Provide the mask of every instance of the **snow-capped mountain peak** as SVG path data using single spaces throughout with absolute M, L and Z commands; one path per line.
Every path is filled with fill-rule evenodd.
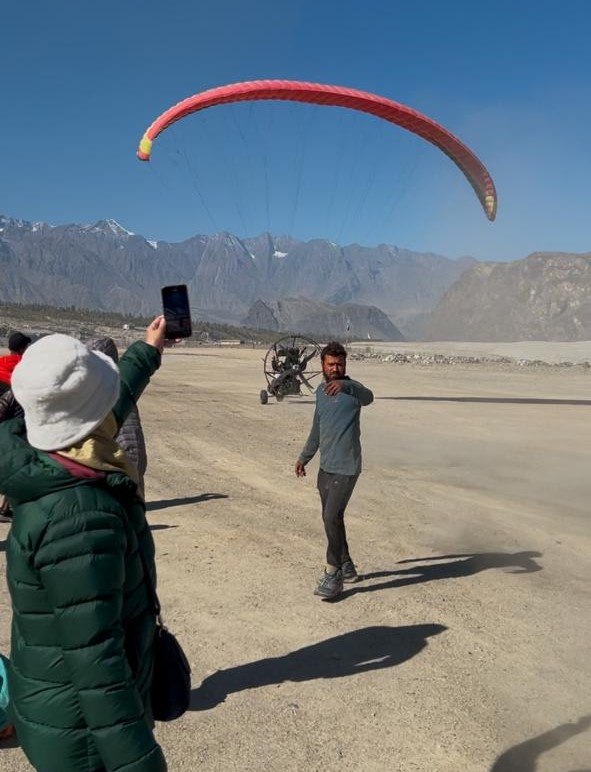
M 113 236 L 126 238 L 135 235 L 134 233 L 128 230 L 113 219 L 98 220 L 94 225 L 87 225 L 82 228 L 88 232 L 99 233 Z

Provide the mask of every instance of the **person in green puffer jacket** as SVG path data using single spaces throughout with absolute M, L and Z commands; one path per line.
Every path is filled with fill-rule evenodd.
M 135 470 L 113 440 L 119 427 L 160 364 L 165 332 L 165 320 L 160 316 L 149 326 L 145 341 L 132 344 L 117 366 L 105 355 L 89 351 L 81 342 L 64 335 L 50 335 L 31 345 L 14 372 L 11 386 L 26 415 L 0 424 L 0 489 L 7 493 L 15 515 L 7 543 L 7 576 L 13 610 L 12 639 L 8 674 L 12 718 L 23 750 L 37 772 L 167 772 L 166 760 L 154 737 L 149 694 L 152 676 L 152 655 L 156 621 L 143 566 L 147 566 L 155 582 L 154 545 L 141 499 L 136 495 Z

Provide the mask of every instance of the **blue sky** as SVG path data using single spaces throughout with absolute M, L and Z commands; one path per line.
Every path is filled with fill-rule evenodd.
M 178 241 L 195 234 L 226 230 L 245 237 L 268 230 L 305 239 L 326 237 L 339 243 L 388 244 L 455 257 L 468 255 L 487 260 L 513 260 L 538 250 L 591 251 L 589 181 L 591 177 L 591 2 L 579 0 L 476 3 L 472 0 L 248 0 L 189 1 L 115 0 L 24 0 L 3 4 L 0 70 L 2 74 L 0 214 L 58 224 L 111 218 L 148 238 Z M 341 109 L 270 103 L 218 107 L 183 120 L 156 139 L 150 164 L 141 164 L 134 155 L 139 138 L 157 115 L 179 100 L 210 87 L 258 78 L 281 78 L 339 84 L 374 92 L 418 109 L 448 128 L 480 156 L 494 178 L 499 196 L 498 220 L 488 223 L 466 179 L 440 151 L 405 131 L 377 119 Z

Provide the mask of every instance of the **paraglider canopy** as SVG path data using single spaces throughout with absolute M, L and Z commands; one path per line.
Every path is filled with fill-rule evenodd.
M 217 105 L 244 101 L 273 100 L 291 101 L 349 108 L 370 114 L 399 126 L 428 141 L 444 152 L 458 167 L 469 181 L 478 197 L 487 217 L 491 222 L 495 219 L 497 207 L 497 197 L 494 183 L 485 166 L 472 151 L 450 132 L 432 119 L 409 107 L 380 96 L 359 90 L 343 87 L 313 83 L 281 80 L 260 80 L 227 85 L 200 92 L 171 107 L 153 122 L 142 137 L 137 152 L 138 158 L 143 161 L 150 160 L 153 142 L 159 134 L 172 124 L 190 114 Z

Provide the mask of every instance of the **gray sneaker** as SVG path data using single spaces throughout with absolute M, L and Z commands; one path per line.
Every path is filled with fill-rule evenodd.
M 314 591 L 314 594 L 326 599 L 331 599 L 341 594 L 343 587 L 343 579 L 341 571 L 339 570 L 331 575 L 325 571 L 324 575 Z
M 344 583 L 354 583 L 358 581 L 360 577 L 357 572 L 356 568 L 353 562 L 350 560 L 341 565 L 341 569 L 342 579 Z

